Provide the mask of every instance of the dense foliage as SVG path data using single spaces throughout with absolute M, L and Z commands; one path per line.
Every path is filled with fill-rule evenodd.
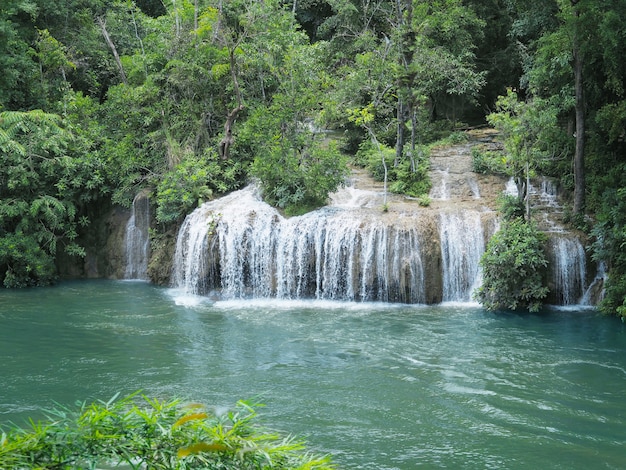
M 538 230 L 533 222 L 525 219 L 523 206 L 516 197 L 504 196 L 501 203 L 504 218 L 501 228 L 491 238 L 481 259 L 481 264 L 484 273 L 482 285 L 475 291 L 475 297 L 487 310 L 527 310 L 531 312 L 538 311 L 549 291 L 545 284 L 545 269 L 548 263 L 545 253 L 546 236 Z
M 104 173 L 103 162 L 84 151 L 83 144 L 70 127 L 60 116 L 36 110 L 27 112 L 9 111 L 0 112 L 0 154 L 2 158 L 0 169 L 0 265 L 3 269 L 3 282 L 6 287 L 20 287 L 53 280 L 56 272 L 54 261 L 60 240 L 65 251 L 71 254 L 83 255 L 83 249 L 75 241 L 81 226 L 86 226 L 90 221 L 83 215 L 85 207 L 103 191 Z
M 120 465 L 135 469 L 146 468 L 155 470 L 216 469 L 289 469 L 328 470 L 335 468 L 328 457 L 316 456 L 307 451 L 302 441 L 266 430 L 258 424 L 255 406 L 241 401 L 234 410 L 215 413 L 198 404 L 184 404 L 178 400 L 164 401 L 134 395 L 119 400 L 115 397 L 107 402 L 84 403 L 76 410 L 60 406 L 48 412 L 48 421 L 31 423 L 30 429 L 17 427 L 3 430 L 0 439 L 0 468 L 15 469 L 48 468 L 60 469 L 97 468 Z
M 626 298 L 626 275 L 620 238 L 625 223 L 614 208 L 623 206 L 626 112 L 626 22 L 625 0 L 548 0 L 544 2 L 480 0 L 367 0 L 328 1 L 178 0 L 172 3 L 149 0 L 4 0 L 0 9 L 0 211 L 0 276 L 7 287 L 50 283 L 55 277 L 54 261 L 60 249 L 76 257 L 83 254 L 79 241 L 91 222 L 111 204 L 129 205 L 139 190 L 152 190 L 161 232 L 168 229 L 199 203 L 257 180 L 267 201 L 294 215 L 326 203 L 327 194 L 343 182 L 347 159 L 354 156 L 395 190 L 418 198 L 428 193 L 428 145 L 454 126 L 483 123 L 492 110 L 490 122 L 508 136 L 506 162 L 479 157 L 478 169 L 514 175 L 521 190 L 525 176 L 536 172 L 559 178 L 562 187 L 572 192 L 572 222 L 596 236 L 593 256 L 604 261 L 610 274 L 605 309 L 614 313 Z

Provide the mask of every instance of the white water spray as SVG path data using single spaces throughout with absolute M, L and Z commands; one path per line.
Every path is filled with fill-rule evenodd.
M 564 234 L 553 234 L 550 238 L 552 257 L 551 263 L 553 274 L 553 280 L 555 285 L 553 294 L 559 305 L 572 305 L 581 303 L 586 289 L 586 257 L 584 248 L 578 239 Z

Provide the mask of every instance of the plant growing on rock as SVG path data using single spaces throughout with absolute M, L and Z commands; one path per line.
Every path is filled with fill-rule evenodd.
M 484 271 L 482 286 L 475 291 L 474 298 L 488 310 L 527 310 L 535 313 L 541 308 L 543 300 L 550 290 L 544 285 L 544 270 L 548 264 L 544 249 L 546 237 L 533 222 L 524 220 L 522 202 L 511 196 L 501 199 L 501 209 L 504 219 L 501 229 L 493 235 L 488 244 L 485 252 L 481 259 L 481 265 Z

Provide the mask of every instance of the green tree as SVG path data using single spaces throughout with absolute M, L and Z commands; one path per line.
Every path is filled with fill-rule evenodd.
M 39 94 L 39 84 L 37 66 L 32 59 L 34 52 L 32 42 L 35 36 L 35 31 L 32 25 L 32 20 L 36 17 L 38 10 L 36 4 L 27 0 L 6 0 L 0 9 L 0 66 L 4 72 L 0 76 L 0 109 L 17 110 L 43 106 Z
M 84 249 L 76 242 L 79 230 L 90 222 L 81 211 L 89 203 L 98 197 L 104 185 L 104 173 L 101 160 L 83 153 L 81 143 L 60 116 L 37 110 L 28 112 L 6 111 L 0 113 L 0 235 L 2 249 L 0 251 L 0 271 L 5 287 L 16 287 L 37 284 L 47 284 L 54 280 L 54 262 L 58 248 L 62 248 L 71 255 L 84 255 Z
M 416 180 L 423 180 L 419 165 L 425 154 L 420 146 L 427 141 L 431 122 L 437 114 L 455 120 L 455 106 L 449 114 L 444 107 L 458 97 L 464 100 L 472 99 L 484 83 L 484 76 L 475 68 L 474 43 L 480 33 L 482 23 L 471 10 L 458 1 L 429 2 L 418 0 L 396 0 L 383 2 L 341 2 L 334 5 L 336 14 L 321 26 L 333 24 L 334 37 L 329 40 L 327 57 L 341 64 L 335 75 L 336 86 L 325 102 L 325 116 L 329 125 L 347 129 L 353 133 L 349 148 L 355 152 L 363 139 L 371 139 L 373 132 L 379 144 L 394 147 L 397 152 L 392 167 L 400 169 L 404 179 L 413 187 Z M 355 112 L 370 109 L 373 119 L 366 127 L 356 124 Z M 379 22 L 379 15 L 387 14 L 388 22 Z M 352 57 L 346 57 L 346 51 L 354 51 Z
M 320 104 L 327 85 L 325 73 L 311 73 L 318 69 L 320 48 L 302 45 L 290 47 L 283 58 L 281 68 L 277 69 L 279 86 L 269 106 L 259 106 L 251 116 L 246 126 L 246 141 L 255 157 L 250 173 L 259 179 L 264 197 L 269 203 L 284 209 L 290 216 L 326 205 L 328 195 L 344 182 L 347 172 L 346 160 L 341 155 L 336 144 L 326 139 L 325 134 L 315 129 L 316 118 L 321 111 Z
M 233 161 L 226 163 L 222 162 L 214 148 L 208 147 L 203 155 L 197 156 L 190 152 L 183 156 L 182 160 L 172 171 L 166 172 L 157 185 L 156 200 L 157 207 L 156 214 L 157 221 L 161 223 L 168 223 L 180 221 L 186 215 L 202 203 L 212 199 L 215 194 L 222 194 L 236 187 L 240 177 L 241 165 Z
M 411 149 L 414 154 L 419 125 L 424 124 L 417 121 L 419 109 L 427 100 L 431 101 L 432 113 L 438 104 L 443 105 L 443 99 L 458 97 L 474 99 L 484 84 L 484 74 L 476 71 L 475 54 L 476 41 L 481 35 L 483 23 L 471 9 L 458 0 L 448 0 L 437 2 L 431 2 L 419 0 L 396 0 L 396 16 L 394 28 L 391 36 L 396 46 L 397 103 L 396 166 L 402 159 L 406 142 L 405 129 L 407 122 L 411 122 Z M 451 120 L 456 122 L 456 109 L 452 105 Z
M 530 178 L 535 175 L 543 160 L 551 158 L 553 150 L 551 144 L 557 122 L 555 108 L 550 106 L 545 100 L 535 99 L 527 103 L 519 100 L 517 93 L 509 89 L 506 96 L 501 96 L 496 103 L 497 111 L 487 116 L 488 122 L 500 131 L 506 154 L 505 159 L 505 166 L 508 176 L 513 177 L 517 187 L 519 200 L 526 202 L 526 218 L 530 220 L 530 201 L 529 194 Z
M 623 184 L 617 187 L 613 186 L 606 188 L 603 194 L 603 205 L 592 233 L 596 237 L 593 246 L 593 257 L 595 261 L 607 263 L 609 277 L 606 285 L 605 295 L 600 304 L 601 310 L 609 314 L 616 314 L 626 319 L 626 252 L 624 248 L 626 244 L 626 188 Z M 615 175 L 619 175 L 618 179 L 623 179 L 623 173 L 626 169 L 626 165 L 623 163 L 609 171 Z

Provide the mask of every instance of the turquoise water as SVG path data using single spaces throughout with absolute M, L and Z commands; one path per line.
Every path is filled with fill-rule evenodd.
M 165 398 L 180 397 L 219 407 L 230 407 L 239 399 L 255 399 L 267 405 L 260 411 L 263 424 L 304 437 L 315 450 L 334 453 L 336 463 L 347 469 L 477 468 L 539 469 L 626 468 L 626 324 L 588 310 L 552 310 L 539 315 L 490 314 L 472 305 L 408 306 L 309 301 L 212 301 L 143 283 L 110 281 L 80 281 L 51 288 L 22 291 L 0 291 L 0 422 L 20 422 L 54 403 L 71 404 L 78 400 L 104 399 L 141 389 L 148 395 Z

